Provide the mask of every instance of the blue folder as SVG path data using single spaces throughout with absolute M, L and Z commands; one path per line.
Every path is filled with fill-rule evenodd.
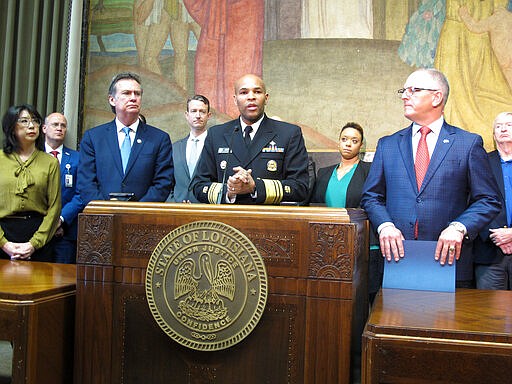
M 385 259 L 383 283 L 381 287 L 386 288 L 433 291 L 444 292 L 455 292 L 455 279 L 456 263 L 441 265 L 434 257 L 437 241 L 404 240 L 404 257 L 397 262 L 393 260 L 389 262 Z

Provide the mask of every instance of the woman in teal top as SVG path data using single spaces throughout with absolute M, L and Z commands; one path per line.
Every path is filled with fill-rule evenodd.
M 339 138 L 340 163 L 319 169 L 310 203 L 323 203 L 327 206 L 343 208 L 359 208 L 363 186 L 369 172 L 371 163 L 360 160 L 360 151 L 363 144 L 364 136 L 363 128 L 358 123 L 350 122 L 342 127 Z M 375 232 L 370 227 L 370 249 L 368 279 L 369 283 L 368 289 L 370 302 L 372 302 L 381 285 L 383 269 L 383 259 L 380 252 L 378 239 Z
M 360 207 L 360 201 L 362 192 L 362 188 L 368 174 L 371 163 L 365 162 L 360 160 L 360 151 L 363 144 L 364 136 L 363 128 L 358 124 L 353 122 L 349 122 L 342 127 L 339 137 L 339 141 L 340 163 L 323 168 L 319 168 L 310 203 L 324 203 L 329 207 L 352 208 L 356 208 Z
M 25 260 L 52 261 L 52 251 L 48 245 L 56 230 L 60 213 L 61 205 L 60 173 L 58 160 L 44 151 L 44 139 L 40 129 L 42 118 L 33 106 L 26 104 L 9 108 L 2 120 L 2 127 L 4 135 L 3 151 L 0 152 L 0 258 L 5 258 Z

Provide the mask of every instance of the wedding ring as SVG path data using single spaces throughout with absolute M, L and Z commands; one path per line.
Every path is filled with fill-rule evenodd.
M 450 246 L 448 250 L 450 251 L 448 252 L 454 252 L 455 251 L 455 247 L 454 246 Z

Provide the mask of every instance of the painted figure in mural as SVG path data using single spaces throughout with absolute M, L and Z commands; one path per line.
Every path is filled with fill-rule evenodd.
M 374 159 L 364 186 L 361 207 L 365 209 L 372 224 L 378 231 L 381 251 L 388 261 L 399 261 L 404 255 L 403 240 L 418 240 L 437 241 L 435 259 L 441 264 L 457 262 L 456 276 L 459 286 L 470 286 L 473 280 L 472 241 L 476 236 L 500 211 L 501 205 L 498 200 L 498 188 L 491 171 L 481 137 L 475 134 L 448 124 L 443 115 L 450 88 L 446 76 L 434 69 L 419 69 L 412 73 L 399 91 L 404 107 L 404 116 L 412 122 L 410 126 L 379 140 Z
M 398 49 L 399 56 L 405 63 L 419 68 L 424 67 L 433 67 L 439 37 L 441 29 L 445 20 L 445 0 L 423 0 L 419 6 L 417 11 L 412 15 L 408 23 L 400 45 Z
M 336 0 L 302 0 L 302 12 L 301 35 L 304 38 L 366 38 L 371 39 L 373 36 L 373 23 L 372 0 L 347 1 L 343 2 Z
M 496 7 L 492 15 L 485 19 L 480 20 L 476 20 L 471 16 L 466 6 L 459 8 L 459 15 L 466 26 L 471 32 L 479 34 L 488 32 L 493 50 L 498 62 L 509 85 L 512 91 L 512 11 L 512 0 L 510 0 L 507 8 L 500 6 Z
M 198 43 L 195 62 L 195 93 L 208 95 L 213 108 L 218 111 L 234 117 L 238 115 L 238 111 L 232 100 L 232 86 L 238 78 L 247 73 L 262 76 L 264 24 L 265 1 L 246 0 L 182 0 L 192 18 L 202 27 Z
M 170 37 L 174 53 L 173 76 L 178 86 L 185 90 L 187 89 L 188 75 L 188 50 L 189 32 L 193 32 L 197 38 L 201 32 L 198 24 L 194 22 L 186 10 L 181 0 L 135 0 L 134 7 L 134 36 L 139 58 L 140 66 L 158 74 L 162 74 L 162 69 L 159 60 L 160 53 L 170 33 Z
M 512 91 L 504 75 L 499 62 L 492 46 L 490 37 L 488 33 L 477 34 L 470 31 L 463 22 L 459 13 L 462 1 L 454 0 L 446 0 L 446 19 L 442 29 L 437 49 L 435 61 L 435 67 L 444 72 L 450 78 L 452 98 L 445 108 L 446 118 L 456 125 L 463 126 L 470 131 L 478 133 L 483 137 L 487 147 L 491 147 L 493 143 L 492 134 L 486 127 L 492 125 L 494 116 L 504 110 L 512 110 Z M 474 20 L 484 20 L 491 16 L 498 9 L 508 5 L 509 0 L 492 0 L 488 1 L 472 0 L 462 2 Z
M 302 202 L 307 198 L 309 181 L 308 166 L 308 157 L 301 130 L 299 126 L 268 118 L 264 112 L 268 97 L 265 84 L 261 78 L 252 74 L 248 74 L 235 81 L 235 93 L 231 102 L 237 106 L 241 116 L 226 123 L 210 128 L 196 170 L 192 185 L 195 197 L 201 202 L 215 204 L 223 203 L 238 204 L 279 204 L 283 202 Z

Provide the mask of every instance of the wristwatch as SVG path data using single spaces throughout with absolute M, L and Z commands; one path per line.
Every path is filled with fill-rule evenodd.
M 460 232 L 463 236 L 466 236 L 467 231 L 465 226 L 461 223 L 459 222 L 452 222 L 448 225 L 451 226 L 456 230 Z

